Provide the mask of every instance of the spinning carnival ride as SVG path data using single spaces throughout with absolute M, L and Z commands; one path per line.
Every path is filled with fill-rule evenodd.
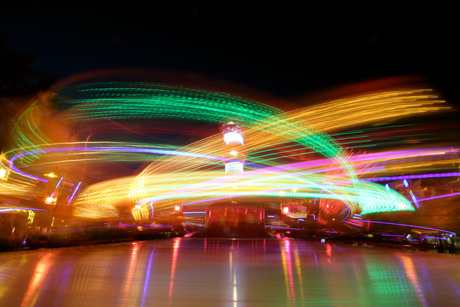
M 451 145 L 440 147 L 408 146 L 407 139 L 400 135 L 394 140 L 398 149 L 364 152 L 360 135 L 379 131 L 374 124 L 450 109 L 431 89 L 398 87 L 375 92 L 357 94 L 287 111 L 259 102 L 224 93 L 166 84 L 131 81 L 99 81 L 95 82 L 78 82 L 50 92 L 33 101 L 28 109 L 20 115 L 15 126 L 11 146 L 5 154 L 10 172 L 9 180 L 1 183 L 2 195 L 16 194 L 17 199 L 27 199 L 32 194 L 38 195 L 35 184 L 56 185 L 42 174 L 54 171 L 72 187 L 63 197 L 62 204 L 70 208 L 72 219 L 130 218 L 143 223 L 172 210 L 188 211 L 199 210 L 220 202 L 257 203 L 266 208 L 277 207 L 282 214 L 297 218 L 313 217 L 317 223 L 328 227 L 339 224 L 361 227 L 356 218 L 379 212 L 413 212 L 419 208 L 418 198 L 412 191 L 411 198 L 390 187 L 391 182 L 434 176 L 459 177 L 455 168 L 457 147 Z M 186 144 L 174 144 L 177 139 L 201 125 L 206 125 L 205 132 Z M 52 197 L 46 193 L 40 199 Z

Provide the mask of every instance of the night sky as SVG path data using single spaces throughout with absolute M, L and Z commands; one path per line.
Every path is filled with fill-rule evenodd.
M 458 57 L 458 23 L 453 14 L 457 11 L 447 6 L 413 7 L 405 8 L 388 6 L 383 8 L 376 4 L 351 8 L 327 3 L 323 6 L 305 7 L 300 4 L 265 3 L 248 5 L 243 2 L 219 2 L 215 4 L 191 1 L 155 1 L 145 4 L 102 5 L 57 7 L 34 4 L 5 5 L 0 12 L 0 33 L 8 33 L 8 47 L 14 51 L 32 51 L 36 53 L 34 67 L 57 75 L 60 79 L 90 70 L 134 67 L 192 72 L 244 84 L 282 97 L 325 90 L 339 86 L 382 78 L 407 75 L 418 75 L 423 77 L 451 103 L 460 105 L 457 91 Z

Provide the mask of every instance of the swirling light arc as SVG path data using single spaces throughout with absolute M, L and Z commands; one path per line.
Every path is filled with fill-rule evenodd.
M 348 201 L 369 202 L 377 194 L 387 192 L 373 186 L 364 188 L 356 180 L 356 171 L 346 152 L 325 132 L 342 127 L 355 125 L 364 121 L 369 122 L 404 116 L 418 112 L 422 113 L 442 109 L 435 104 L 440 101 L 427 90 L 393 91 L 362 96 L 334 102 L 317 107 L 301 109 L 293 112 L 285 112 L 269 106 L 222 93 L 213 93 L 180 87 L 146 83 L 96 83 L 72 86 L 61 91 L 60 96 L 78 96 L 64 101 L 67 109 L 62 111 L 67 121 L 89 121 L 107 118 L 153 118 L 157 117 L 187 119 L 218 122 L 230 117 L 241 119 L 248 127 L 248 139 L 254 142 L 247 142 L 254 148 L 272 146 L 277 146 L 283 140 L 297 142 L 330 158 L 340 165 L 344 175 L 337 183 L 347 179 L 357 189 L 353 191 L 357 196 Z M 51 144 L 43 142 L 47 139 L 37 131 L 36 136 L 39 143 L 34 145 L 39 149 L 17 154 L 10 159 L 10 166 L 16 171 L 21 171 L 13 165 L 16 160 L 37 154 L 65 151 L 97 151 L 101 150 L 135 152 L 164 155 L 163 163 L 168 164 L 176 156 L 198 159 L 206 159 L 221 160 L 220 156 L 217 152 L 221 141 L 217 138 L 210 138 L 200 143 L 192 144 L 177 151 L 138 149 L 90 147 L 58 148 L 45 148 Z M 159 174 L 161 163 L 153 162 L 137 179 L 133 186 L 149 191 L 136 182 L 144 182 Z M 280 173 L 289 172 L 289 166 L 260 159 L 254 154 L 249 162 L 258 167 L 277 166 Z M 274 197 L 278 197 L 277 190 L 268 190 L 240 192 L 234 194 L 239 196 L 261 193 Z M 193 199 L 206 194 L 215 195 L 219 194 L 202 191 L 186 194 Z M 136 201 L 152 205 L 152 199 L 139 197 Z M 345 123 L 341 119 L 346 112 L 351 120 Z M 305 193 L 304 197 L 318 196 L 314 193 Z M 43 181 L 47 180 L 28 174 L 32 178 Z M 174 172 L 181 172 L 185 170 L 178 167 Z M 374 210 L 381 210 L 383 207 L 374 206 Z M 184 180 L 187 180 L 187 172 L 183 172 Z M 266 137 L 261 138 L 261 130 Z M 194 171 L 192 166 L 187 171 Z M 37 125 L 28 125 L 32 128 Z

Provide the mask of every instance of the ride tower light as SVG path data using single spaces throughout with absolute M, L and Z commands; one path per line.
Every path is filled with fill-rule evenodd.
M 225 169 L 225 173 L 243 173 L 245 156 L 244 155 L 244 137 L 242 127 L 233 121 L 229 121 L 223 124 L 222 124 L 221 128 L 225 145 L 224 150 L 224 156 L 223 154 Z

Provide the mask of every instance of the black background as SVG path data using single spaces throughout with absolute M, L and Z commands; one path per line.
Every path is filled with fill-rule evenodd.
M 60 79 L 90 70 L 134 67 L 188 71 L 243 84 L 284 97 L 318 91 L 380 78 L 409 75 L 423 76 L 450 104 L 459 104 L 457 87 L 458 55 L 458 25 L 455 8 L 445 5 L 423 5 L 416 3 L 402 7 L 388 2 L 353 6 L 349 4 L 339 6 L 331 1 L 320 5 L 309 2 L 239 2 L 153 1 L 147 2 L 69 5 L 5 4 L 1 11 L 0 31 L 8 35 L 9 49 L 33 51 L 36 55 L 34 67 L 56 75 Z

